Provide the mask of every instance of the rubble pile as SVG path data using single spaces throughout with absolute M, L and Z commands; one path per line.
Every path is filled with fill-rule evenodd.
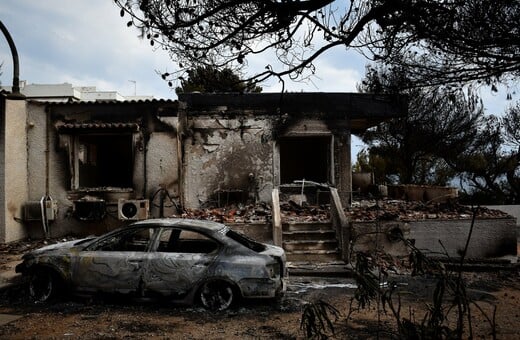
M 471 219 L 473 215 L 472 207 L 459 204 L 455 202 L 437 203 L 427 203 L 415 201 L 393 200 L 364 200 L 353 202 L 351 207 L 345 209 L 345 214 L 353 221 L 366 221 L 387 220 L 414 221 L 432 219 Z M 236 204 L 220 207 L 201 209 L 187 209 L 177 217 L 209 220 L 222 223 L 271 223 L 271 207 L 265 203 L 257 204 Z M 290 200 L 280 204 L 283 222 L 325 222 L 330 221 L 330 205 L 310 205 L 303 201 L 302 205 Z M 477 211 L 477 218 L 505 218 L 509 216 L 502 211 L 479 207 Z
M 326 222 L 330 220 L 330 209 L 328 205 L 321 205 L 319 206 L 309 205 L 304 202 L 300 205 L 290 200 L 290 201 L 281 203 L 280 206 L 282 218 L 282 221 L 287 222 Z
M 203 209 L 187 209 L 179 216 L 173 216 L 176 217 L 210 220 L 215 222 L 224 223 L 270 223 L 271 217 L 271 209 L 269 205 L 264 203 L 258 204 L 234 204 L 223 207 Z
M 271 207 L 265 203 L 257 204 L 232 204 L 227 206 L 202 209 L 186 209 L 182 214 L 172 217 L 177 217 L 209 220 L 221 223 L 271 223 L 272 214 L 271 213 Z M 326 222 L 330 220 L 330 209 L 328 205 L 322 205 L 318 206 L 305 204 L 305 202 L 301 205 L 291 200 L 280 204 L 281 215 L 284 222 Z
M 346 215 L 354 221 L 394 220 L 411 221 L 430 219 L 470 219 L 473 215 L 473 211 L 472 207 L 461 205 L 455 202 L 437 203 L 427 203 L 415 201 L 391 200 L 366 200 L 353 203 L 351 208 L 345 210 Z M 502 211 L 489 209 L 484 207 L 478 207 L 477 212 L 477 218 L 504 218 L 509 216 Z

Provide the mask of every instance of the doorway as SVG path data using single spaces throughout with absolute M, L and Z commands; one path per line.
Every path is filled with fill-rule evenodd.
M 292 183 L 296 180 L 303 180 L 324 183 L 330 182 L 331 146 L 331 136 L 325 136 L 307 137 L 289 137 L 280 140 L 280 184 L 287 184 Z

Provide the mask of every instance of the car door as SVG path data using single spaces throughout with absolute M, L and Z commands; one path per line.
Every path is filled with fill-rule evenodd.
M 111 234 L 88 247 L 73 257 L 72 274 L 72 281 L 79 291 L 89 291 L 120 292 L 125 293 L 136 291 L 140 288 L 142 276 L 153 237 L 153 230 L 147 227 L 133 228 L 115 234 Z
M 143 281 L 147 290 L 158 292 L 165 295 L 182 295 L 188 292 L 194 285 L 205 277 L 218 255 L 219 250 L 221 246 L 217 241 L 201 233 L 177 228 L 163 228 L 156 243 L 156 249 L 150 253 L 150 257 L 143 276 Z

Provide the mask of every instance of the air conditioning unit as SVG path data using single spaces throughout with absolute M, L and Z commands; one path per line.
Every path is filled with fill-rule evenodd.
M 24 221 L 42 221 L 42 201 L 29 201 L 24 204 Z M 44 200 L 43 203 L 45 211 L 46 216 L 49 221 L 55 220 L 58 210 L 57 201 L 53 200 Z
M 118 204 L 118 218 L 121 220 L 142 220 L 148 218 L 149 206 L 149 200 L 145 199 L 141 200 L 135 200 L 119 199 Z

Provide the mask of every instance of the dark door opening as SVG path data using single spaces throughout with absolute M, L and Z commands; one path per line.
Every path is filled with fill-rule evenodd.
M 330 147 L 330 137 L 292 137 L 280 140 L 280 176 L 281 184 L 286 184 L 291 183 L 296 180 L 300 180 L 304 179 L 309 181 L 313 181 L 321 183 L 325 183 L 329 182 Z

